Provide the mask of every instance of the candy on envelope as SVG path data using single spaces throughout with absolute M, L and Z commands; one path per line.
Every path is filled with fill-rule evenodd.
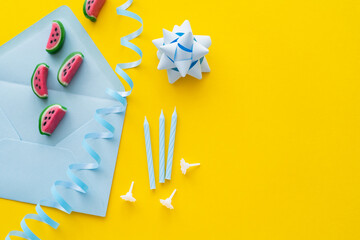
M 65 87 L 68 86 L 71 81 L 82 63 L 84 58 L 84 55 L 80 52 L 74 52 L 70 54 L 64 59 L 64 60 L 61 66 L 58 71 L 58 74 L 57 78 L 59 83 Z
M 44 109 L 40 115 L 39 120 L 39 130 L 41 134 L 50 136 L 54 131 L 66 113 L 67 112 L 67 108 L 58 104 L 52 104 L 54 105 L 50 105 Z
M 37 65 L 34 70 L 31 79 L 31 85 L 32 89 L 36 96 L 37 96 L 40 98 L 44 99 L 48 97 L 48 93 L 47 82 L 49 67 L 48 65 L 44 63 L 41 63 Z
M 61 21 L 55 20 L 53 20 L 52 23 L 52 27 L 48 40 L 46 47 L 46 51 L 51 54 L 53 54 L 59 51 L 62 47 L 64 43 L 65 37 L 66 34 L 65 29 Z

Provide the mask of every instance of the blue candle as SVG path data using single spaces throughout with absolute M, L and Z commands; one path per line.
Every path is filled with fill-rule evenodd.
M 159 121 L 159 181 L 160 183 L 164 183 L 165 181 L 165 134 L 164 136 L 165 128 L 165 119 L 163 113 L 163 111 L 161 111 L 161 113 Z
M 150 185 L 150 189 L 155 189 L 155 179 L 154 172 L 153 161 L 150 136 L 149 128 L 149 124 L 145 116 L 144 126 L 145 140 L 146 148 L 147 160 L 149 177 Z
M 176 130 L 177 120 L 176 106 L 174 112 L 172 116 L 171 123 L 170 135 L 168 153 L 167 160 L 166 175 L 166 179 L 170 181 L 171 177 L 173 158 L 174 146 Z

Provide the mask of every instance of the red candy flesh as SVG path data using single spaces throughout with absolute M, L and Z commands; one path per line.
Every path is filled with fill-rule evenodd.
M 86 13 L 90 16 L 97 18 L 101 9 L 103 6 L 105 2 L 105 0 L 87 0 L 86 5 Z
M 83 60 L 83 58 L 79 55 L 75 55 L 64 65 L 62 70 L 61 71 L 61 77 L 60 79 L 63 84 L 68 85 L 71 81 L 81 64 Z
M 63 110 L 60 106 L 56 105 L 46 111 L 46 113 L 44 113 L 41 123 L 41 131 L 50 135 L 51 135 L 58 125 L 64 116 L 66 112 L 67 111 Z
M 37 69 L 34 75 L 33 80 L 33 87 L 35 92 L 40 96 L 47 96 L 48 94 L 47 83 L 48 69 L 46 66 L 42 65 L 40 65 Z
M 52 24 L 52 28 L 50 34 L 46 47 L 47 49 L 51 49 L 53 48 L 59 43 L 60 39 L 62 32 L 61 34 L 61 29 L 58 23 L 54 22 Z

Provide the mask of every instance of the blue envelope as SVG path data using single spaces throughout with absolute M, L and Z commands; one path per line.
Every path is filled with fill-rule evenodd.
M 102 132 L 106 129 L 94 120 L 95 109 L 118 106 L 120 103 L 106 94 L 106 89 L 110 88 L 121 92 L 124 88 L 116 75 L 78 20 L 68 7 L 64 6 L 59 8 L 5 44 L 0 47 L 0 197 L 12 200 L 35 204 L 42 199 L 52 199 L 50 189 L 55 180 L 69 180 L 66 174 L 68 164 L 94 162 L 90 155 L 84 150 L 81 144 L 85 134 L 91 132 Z M 114 139 L 89 140 L 88 142 L 101 157 L 101 164 L 99 169 L 92 171 L 80 171 L 75 173 L 89 186 L 89 191 L 85 194 L 65 189 L 58 189 L 60 193 L 68 203 L 72 206 L 74 211 L 99 216 L 105 216 L 107 208 L 125 114 L 110 114 L 104 118 L 115 127 Z M 39 115 L 47 105 L 58 103 L 68 108 L 65 116 L 51 136 L 40 135 L 38 128 Z M 56 77 L 58 69 L 67 55 L 77 50 L 84 54 L 84 61 L 69 86 L 65 88 L 59 84 Z M 43 62 L 50 66 L 48 78 L 49 98 L 44 100 L 35 96 L 30 85 L 30 79 L 35 66 Z M 66 30 L 66 37 L 63 48 L 58 53 L 51 55 L 46 52 L 45 48 L 51 27 L 51 22 L 56 19 L 62 22 Z

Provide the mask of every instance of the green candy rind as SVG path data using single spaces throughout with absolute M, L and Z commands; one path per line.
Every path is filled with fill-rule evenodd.
M 59 51 L 62 47 L 63 46 L 66 34 L 65 29 L 63 25 L 60 21 L 56 20 L 54 20 L 52 21 L 58 23 L 59 27 L 60 27 L 61 31 L 60 41 L 56 47 L 52 49 L 46 49 L 47 52 L 51 54 L 53 54 Z
M 46 111 L 54 106 L 58 106 L 65 111 L 67 111 L 67 108 L 59 104 L 54 104 L 47 106 L 41 113 L 39 119 L 39 130 L 40 134 L 50 136 L 52 135 L 44 132 L 43 133 L 41 129 L 42 119 L 43 116 Z
M 47 64 L 43 63 L 39 63 L 35 68 L 35 71 L 34 69 L 31 79 L 31 84 L 32 90 L 36 96 L 37 96 L 42 99 L 45 99 L 49 97 L 47 96 L 40 96 L 34 89 L 33 83 L 34 79 L 34 76 L 38 68 L 42 65 L 43 65 L 49 69 L 49 66 Z
M 65 58 L 65 59 L 60 67 L 58 71 L 57 78 L 58 82 L 63 86 L 66 87 L 69 85 L 65 83 L 64 83 L 60 80 L 61 70 L 66 63 L 74 56 L 78 54 L 84 59 L 84 55 L 80 52 L 74 52 L 70 54 Z
M 90 16 L 87 14 L 86 9 L 86 4 L 88 0 L 85 0 L 83 7 L 83 12 L 86 18 L 90 19 L 92 22 L 96 22 L 97 18 L 96 20 L 96 17 Z

